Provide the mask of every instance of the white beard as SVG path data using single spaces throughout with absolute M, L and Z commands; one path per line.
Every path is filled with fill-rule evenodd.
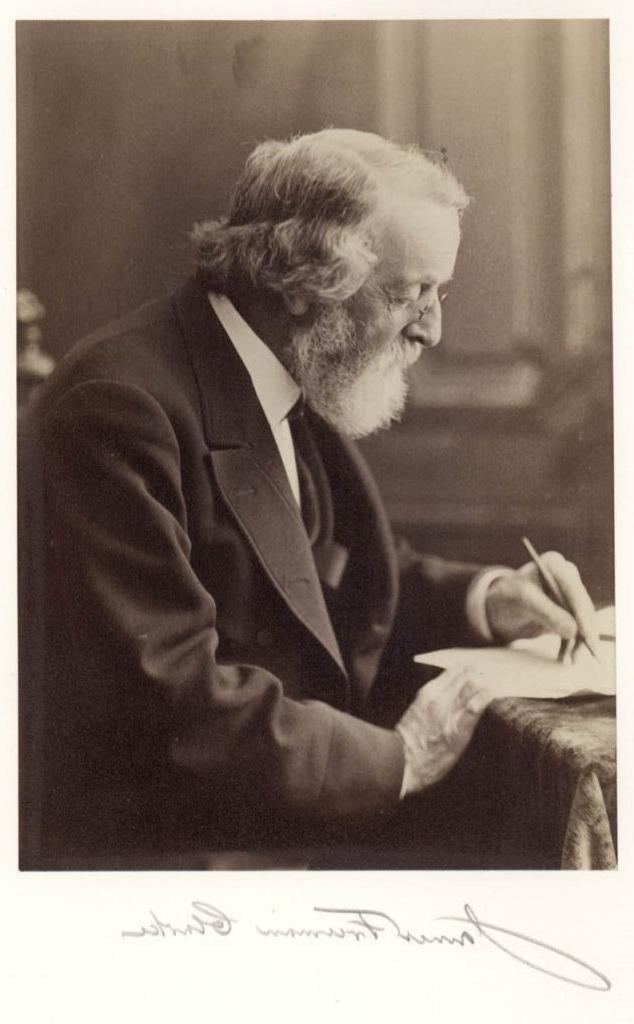
M 398 340 L 369 359 L 362 342 L 358 339 L 354 323 L 347 312 L 339 306 L 327 308 L 320 313 L 312 326 L 295 331 L 289 355 L 289 370 L 302 388 L 307 404 L 334 428 L 352 439 L 364 437 L 388 425 L 399 418 L 404 408 L 408 389 L 404 371 L 418 356 L 412 345 Z

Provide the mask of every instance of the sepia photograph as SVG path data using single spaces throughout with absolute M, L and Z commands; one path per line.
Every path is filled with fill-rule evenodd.
M 5 25 L 5 295 L 7 360 L 1 430 L 6 443 L 3 638 L 5 678 L 2 903 L 7 918 L 2 1000 L 15 1024 L 200 1020 L 357 1024 L 418 1017 L 492 1024 L 630 1024 L 634 944 L 634 757 L 629 624 L 634 613 L 630 441 L 634 429 L 632 144 L 634 20 L 621 4 L 461 2 L 332 4 L 169 3 L 44 4 L 18 3 Z
M 603 19 L 480 21 L 18 21 L 16 27 L 20 869 L 24 871 L 182 871 L 609 870 L 617 867 L 609 26 Z

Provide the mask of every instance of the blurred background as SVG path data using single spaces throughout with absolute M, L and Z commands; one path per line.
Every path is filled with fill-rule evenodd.
M 225 212 L 229 192 L 249 150 L 259 141 L 334 125 L 369 130 L 431 149 L 446 148 L 452 168 L 475 199 L 463 222 L 463 242 L 445 314 L 443 345 L 421 358 L 412 375 L 411 399 L 403 422 L 363 443 L 396 528 L 427 550 L 462 558 L 519 565 L 524 559 L 519 537 L 526 532 L 539 549 L 556 547 L 578 563 L 598 604 L 613 598 L 613 512 L 608 21 L 499 21 L 299 22 L 18 22 L 17 28 L 18 176 L 18 358 L 21 401 L 78 337 L 136 305 L 173 288 L 191 271 L 188 232 L 195 221 Z

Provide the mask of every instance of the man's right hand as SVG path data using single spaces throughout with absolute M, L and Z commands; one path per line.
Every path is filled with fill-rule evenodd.
M 468 745 L 481 715 L 492 698 L 482 681 L 478 681 L 474 671 L 467 667 L 456 667 L 444 672 L 423 687 L 396 726 L 404 742 L 406 763 L 401 797 L 421 791 L 442 779 L 457 762 Z

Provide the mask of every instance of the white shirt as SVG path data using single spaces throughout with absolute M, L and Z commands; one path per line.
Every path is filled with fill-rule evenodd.
M 208 292 L 211 305 L 249 374 L 258 399 L 270 427 L 277 446 L 295 499 L 300 505 L 300 490 L 294 446 L 287 416 L 301 395 L 301 389 L 271 350 L 255 333 L 239 313 L 229 298 L 214 292 Z
M 209 301 L 250 376 L 258 399 L 271 429 L 296 501 L 300 504 L 300 491 L 294 447 L 287 415 L 301 395 L 301 389 L 271 350 L 255 333 L 239 313 L 228 297 L 214 292 L 209 292 Z M 468 589 L 466 599 L 466 616 L 476 635 L 482 640 L 490 643 L 493 638 L 486 615 L 485 602 L 487 590 L 495 578 L 509 571 L 499 566 L 486 569 L 475 577 Z

